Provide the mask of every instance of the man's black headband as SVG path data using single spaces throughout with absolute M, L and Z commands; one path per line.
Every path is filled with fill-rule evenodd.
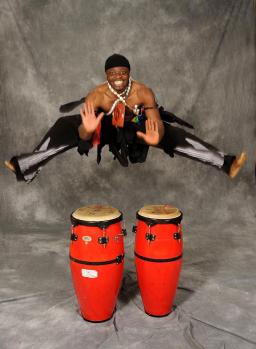
M 106 71 L 111 68 L 116 67 L 127 67 L 130 71 L 130 66 L 129 62 L 127 58 L 119 54 L 114 54 L 107 58 L 107 59 L 105 63 L 105 71 Z

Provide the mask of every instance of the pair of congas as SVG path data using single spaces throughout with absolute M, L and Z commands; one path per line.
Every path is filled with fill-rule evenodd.
M 124 267 L 124 238 L 126 232 L 122 224 L 123 214 L 114 207 L 99 205 L 90 205 L 78 209 L 71 214 L 72 229 L 70 245 L 70 264 L 73 283 L 80 308 L 81 315 L 85 320 L 93 322 L 102 322 L 110 319 L 115 311 L 116 303 L 121 284 Z M 168 315 L 171 311 L 178 283 L 182 260 L 182 236 L 181 225 L 182 213 L 176 208 L 169 205 L 148 205 L 140 209 L 137 213 L 137 223 L 133 230 L 136 234 L 134 252 L 138 283 L 145 311 L 148 315 L 160 317 Z

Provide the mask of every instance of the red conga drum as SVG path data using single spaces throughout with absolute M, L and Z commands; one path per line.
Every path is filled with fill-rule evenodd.
M 182 234 L 181 227 L 182 213 L 176 208 L 169 205 L 146 205 L 137 212 L 137 225 L 135 228 L 136 235 L 135 244 L 135 261 L 137 273 L 138 283 L 145 311 L 149 315 L 159 317 L 166 316 L 172 311 L 172 307 L 178 283 L 182 262 Z
M 122 213 L 118 210 L 110 206 L 90 205 L 78 209 L 72 213 L 71 218 L 72 226 L 72 230 L 70 246 L 70 264 L 73 283 L 80 308 L 81 315 L 85 320 L 93 322 L 100 322 L 105 321 L 111 318 L 115 310 L 116 301 L 121 283 L 124 265 L 124 243 L 123 239 L 124 231 L 121 224 L 122 218 Z

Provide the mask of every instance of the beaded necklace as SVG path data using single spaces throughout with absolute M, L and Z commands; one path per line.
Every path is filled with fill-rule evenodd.
M 107 80 L 107 82 L 109 90 L 114 94 L 117 98 L 114 102 L 112 106 L 107 114 L 108 115 L 112 114 L 113 111 L 118 103 L 120 102 L 122 103 L 130 109 L 132 110 L 135 115 L 139 115 L 139 110 L 137 106 L 137 104 L 134 109 L 129 106 L 126 102 L 126 100 L 130 92 L 133 78 L 129 77 L 129 80 L 128 85 L 125 90 L 121 93 L 120 94 L 112 88 L 112 87 Z

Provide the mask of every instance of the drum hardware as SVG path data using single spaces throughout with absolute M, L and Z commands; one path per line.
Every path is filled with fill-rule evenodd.
M 145 237 L 147 241 L 148 240 L 150 242 L 155 240 L 156 239 L 156 235 L 151 233 L 146 233 Z
M 99 222 L 98 225 L 98 227 L 104 231 L 105 231 L 108 226 L 106 222 L 102 222 L 104 223 Z
M 125 222 L 123 219 L 122 224 L 122 231 L 121 235 L 123 236 L 127 236 L 127 232 L 125 224 Z
M 104 225 L 102 229 L 103 231 L 103 236 L 98 238 L 98 241 L 101 245 L 102 243 L 105 249 L 106 247 L 106 246 L 109 241 L 109 237 L 107 236 L 106 235 L 106 229 Z
M 137 226 L 134 225 L 132 228 L 132 232 L 135 233 L 137 232 Z
M 72 232 L 71 237 L 70 236 L 71 241 L 77 241 L 78 237 L 78 235 L 76 235 L 76 234 Z
M 174 239 L 176 240 L 180 240 L 181 238 L 181 233 L 179 232 L 177 232 L 173 234 Z
M 127 232 L 126 229 L 122 229 L 122 232 L 119 234 L 115 235 L 114 239 L 115 241 L 119 241 L 119 237 L 122 236 L 120 237 L 127 236 Z
M 105 245 L 104 247 L 106 247 L 107 242 L 108 244 L 109 240 L 109 237 L 107 236 L 103 236 L 98 238 L 98 243 L 101 244 Z
M 174 239 L 177 240 L 181 240 L 181 224 L 178 224 L 178 231 L 173 234 Z
M 147 232 L 145 236 L 146 240 L 150 243 L 156 239 L 156 235 L 151 233 L 151 228 L 152 224 L 149 224 L 148 227 L 149 228 L 148 233 Z
M 116 264 L 118 264 L 122 263 L 123 259 L 124 259 L 124 255 L 118 255 L 116 258 Z

